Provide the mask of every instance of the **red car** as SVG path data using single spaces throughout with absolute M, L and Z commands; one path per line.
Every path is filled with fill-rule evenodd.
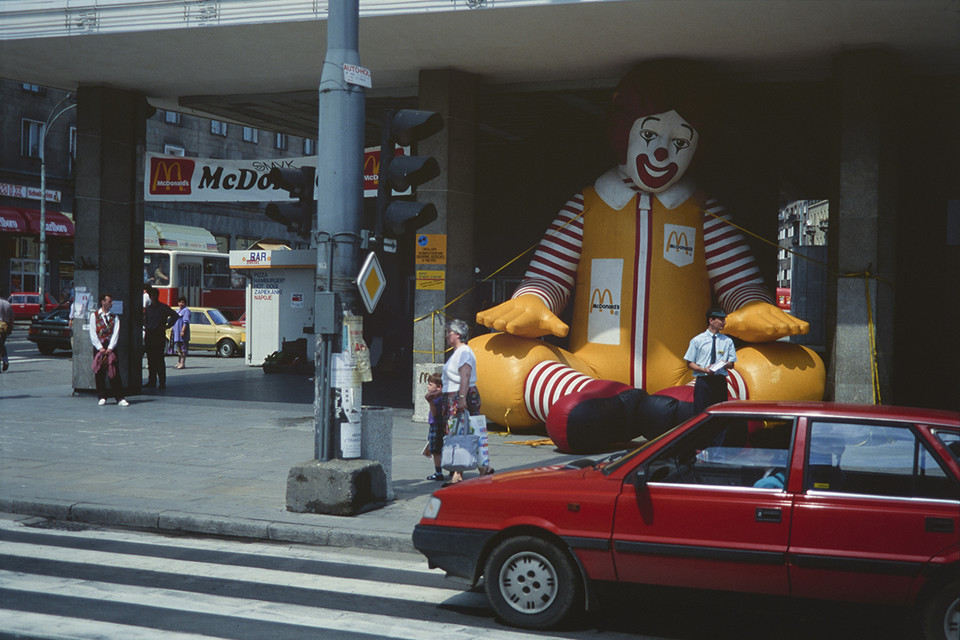
M 40 306 L 40 302 L 41 298 L 39 292 L 12 292 L 8 299 L 13 309 L 15 320 L 28 320 L 41 311 Z M 56 308 L 59 303 L 47 293 L 46 298 L 47 301 L 45 310 L 51 310 Z
M 926 638 L 957 640 L 960 627 L 960 414 L 945 411 L 822 403 L 729 402 L 718 405 L 636 449 L 602 459 L 492 475 L 441 488 L 433 494 L 413 535 L 414 546 L 436 567 L 473 585 L 483 576 L 488 599 L 497 616 L 512 625 L 535 629 L 551 628 L 581 609 L 596 609 L 599 580 L 917 607 Z

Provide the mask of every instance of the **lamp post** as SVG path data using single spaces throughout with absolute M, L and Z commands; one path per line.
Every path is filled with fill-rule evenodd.
M 46 206 L 45 143 L 47 130 L 64 113 L 76 107 L 72 92 L 61 100 L 49 114 L 40 133 L 39 148 L 41 165 L 40 172 L 41 191 L 40 198 L 40 233 L 39 280 L 38 290 L 40 298 L 40 310 L 45 311 L 46 291 L 45 279 L 46 275 L 47 247 L 46 238 Z

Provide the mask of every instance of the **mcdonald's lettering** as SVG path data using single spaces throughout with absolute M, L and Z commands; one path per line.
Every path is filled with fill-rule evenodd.
M 212 172 L 210 166 L 202 166 L 201 175 L 198 185 L 198 189 L 223 190 L 249 190 L 256 187 L 261 190 L 267 190 L 272 186 L 268 179 L 268 173 L 261 173 L 248 169 L 239 169 L 237 173 L 224 174 L 223 166 L 217 166 Z
M 152 157 L 151 162 L 151 177 L 149 187 L 149 193 L 155 195 L 191 195 L 191 182 L 194 170 L 195 162 L 189 159 L 175 158 L 162 158 Z
M 600 312 L 609 310 L 612 315 L 619 315 L 620 305 L 613 302 L 613 295 L 609 289 L 599 290 L 601 289 L 594 289 L 591 295 L 591 312 L 595 311 Z

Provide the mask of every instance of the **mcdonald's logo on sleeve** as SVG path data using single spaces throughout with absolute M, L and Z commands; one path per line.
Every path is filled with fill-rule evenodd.
M 184 158 L 150 157 L 150 175 L 148 189 L 149 195 L 190 195 L 195 164 L 195 160 Z

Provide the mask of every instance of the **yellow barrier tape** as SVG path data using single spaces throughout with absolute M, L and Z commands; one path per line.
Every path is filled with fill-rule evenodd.
M 530 446 L 532 447 L 547 446 L 555 445 L 551 438 L 543 438 L 541 439 L 535 439 L 520 441 L 511 441 L 504 444 Z

